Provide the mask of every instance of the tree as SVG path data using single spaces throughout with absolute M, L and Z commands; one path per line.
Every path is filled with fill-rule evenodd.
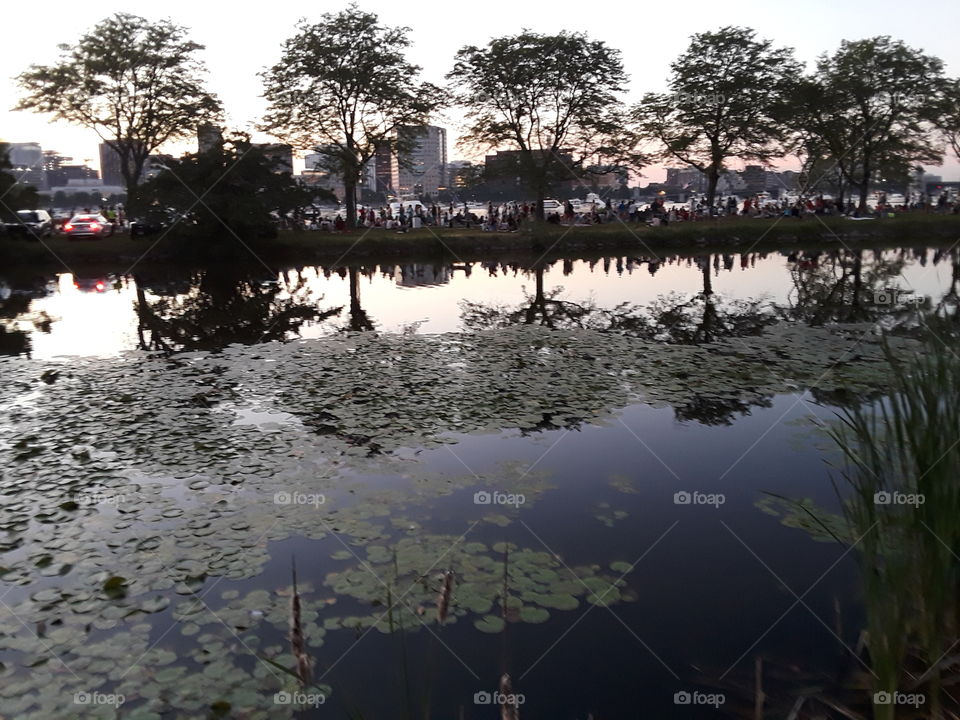
M 517 153 L 517 172 L 529 185 L 537 200 L 537 218 L 544 219 L 543 200 L 551 184 L 581 177 L 607 164 L 641 166 L 645 158 L 635 151 L 635 137 L 624 129 L 618 96 L 627 80 L 619 52 L 600 41 L 589 40 L 584 34 L 563 32 L 557 35 L 543 35 L 526 31 L 516 35 L 492 39 L 485 47 L 465 46 L 457 53 L 453 70 L 446 76 L 451 82 L 451 95 L 468 111 L 464 144 L 485 149 L 511 149 Z
M 17 210 L 26 209 L 37 209 L 39 202 L 39 196 L 35 186 L 19 184 L 16 176 L 8 171 L 12 168 L 9 158 L 9 144 L 0 142 L 0 220 L 14 220 Z
M 960 160 L 960 78 L 951 80 L 946 86 L 944 93 L 944 111 L 939 124 L 950 148 L 958 160 Z
M 297 34 L 285 42 L 280 62 L 262 74 L 269 108 L 260 128 L 302 149 L 312 149 L 321 156 L 320 168 L 338 176 L 344 183 L 347 227 L 356 227 L 356 191 L 365 165 L 380 151 L 394 153 L 402 163 L 407 163 L 416 137 L 399 131 L 402 127 L 426 125 L 431 113 L 441 106 L 441 93 L 435 86 L 416 81 L 421 68 L 405 60 L 409 28 L 382 26 L 375 14 L 363 12 L 352 5 L 337 14 L 325 13 L 318 24 L 299 23 Z
M 218 100 L 204 89 L 202 81 L 206 69 L 195 56 L 204 47 L 189 40 L 186 29 L 165 20 L 153 23 L 134 15 L 118 13 L 100 23 L 73 46 L 61 45 L 62 57 L 53 65 L 33 65 L 17 79 L 26 94 L 15 108 L 53 114 L 54 118 L 92 128 L 118 156 L 129 199 L 134 200 L 148 156 L 165 143 L 194 132 L 198 124 L 216 118 L 221 110 Z
M 870 186 L 882 178 L 893 177 L 905 179 L 915 164 L 926 162 L 939 164 L 943 156 L 933 129 L 942 118 L 944 95 L 942 62 L 887 36 L 883 36 L 851 42 L 846 40 L 832 56 L 821 55 L 813 77 L 803 79 L 794 91 L 794 101 L 788 106 L 795 130 L 813 147 L 822 159 L 829 159 L 849 185 L 857 191 L 860 211 L 865 211 Z
M 775 48 L 770 40 L 757 40 L 752 28 L 726 27 L 716 31 L 692 35 L 690 46 L 671 66 L 668 94 L 648 93 L 632 112 L 641 134 L 660 145 L 659 157 L 664 160 L 675 159 L 707 175 L 707 204 L 713 206 L 719 175 L 726 170 L 727 159 L 753 160 L 765 163 L 783 155 L 784 125 L 780 120 L 782 108 L 791 86 L 790 80 L 802 72 L 790 48 Z
M 182 233 L 207 242 L 217 239 L 239 238 L 244 241 L 276 236 L 276 220 L 296 214 L 312 200 L 317 191 L 301 187 L 288 172 L 277 172 L 277 162 L 264 149 L 251 144 L 247 136 L 238 134 L 201 153 L 187 154 L 177 160 L 170 161 L 160 173 L 142 187 L 142 199 L 158 207 L 175 210 L 181 217 Z

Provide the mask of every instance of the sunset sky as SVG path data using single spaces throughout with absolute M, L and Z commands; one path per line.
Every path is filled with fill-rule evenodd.
M 960 2 L 941 0 L 918 6 L 887 1 L 839 3 L 815 0 L 799 4 L 780 4 L 750 0 L 738 3 L 690 2 L 680 6 L 631 4 L 622 6 L 582 3 L 520 3 L 491 0 L 474 6 L 431 2 L 408 4 L 366 0 L 359 7 L 378 13 L 384 22 L 412 28 L 410 59 L 423 67 L 423 79 L 441 83 L 457 49 L 466 44 L 483 44 L 491 37 L 528 28 L 539 32 L 582 31 L 622 51 L 624 64 L 631 77 L 628 101 L 638 100 L 644 92 L 663 90 L 670 62 L 685 49 L 690 34 L 734 24 L 750 26 L 777 43 L 794 47 L 799 58 L 811 67 L 819 54 L 833 51 L 842 40 L 889 34 L 944 60 L 948 75 L 960 76 L 960 49 L 955 28 L 960 27 Z M 345 4 L 274 1 L 254 14 L 214 4 L 169 0 L 160 12 L 146 9 L 142 3 L 106 0 L 98 5 L 56 2 L 45 4 L 41 10 L 24 2 L 5 6 L 5 38 L 0 50 L 4 72 L 0 89 L 0 140 L 35 142 L 96 166 L 98 137 L 88 129 L 50 122 L 47 117 L 10 111 L 20 93 L 13 78 L 31 63 L 49 63 L 58 57 L 57 44 L 74 42 L 106 16 L 121 11 L 143 15 L 153 20 L 165 17 L 190 28 L 192 38 L 207 47 L 201 54 L 209 69 L 209 86 L 224 102 L 229 126 L 249 130 L 264 110 L 257 73 L 278 60 L 281 42 L 293 33 L 297 19 L 318 20 L 323 12 L 341 10 Z M 453 145 L 458 134 L 456 114 L 437 120 L 450 129 L 450 159 L 467 155 Z M 960 166 L 954 159 L 941 169 L 927 168 L 949 179 L 960 179 Z M 652 167 L 645 173 L 650 180 L 659 180 L 663 173 Z M 174 152 L 195 149 L 187 145 L 168 149 Z

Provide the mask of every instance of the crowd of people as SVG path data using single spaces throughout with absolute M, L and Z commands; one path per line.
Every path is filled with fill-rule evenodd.
M 844 203 L 824 195 L 771 199 L 765 194 L 741 198 L 731 195 L 717 197 L 711 208 L 702 197 L 694 197 L 683 203 L 666 201 L 662 196 L 648 202 L 622 200 L 575 204 L 568 199 L 561 207 L 546 214 L 546 221 L 560 225 L 593 225 L 617 221 L 655 226 L 698 220 L 729 217 L 772 218 L 783 216 L 801 218 L 808 215 L 885 217 L 893 213 L 916 211 L 960 214 L 960 204 L 944 193 L 935 198 L 928 195 L 916 196 L 897 204 L 888 201 L 886 193 L 880 193 L 866 214 L 861 212 L 856 201 L 851 197 Z M 357 210 L 357 226 L 369 228 L 381 228 L 403 232 L 424 227 L 475 228 L 483 231 L 510 232 L 518 230 L 524 222 L 535 216 L 536 204 L 531 202 L 488 203 L 486 208 L 471 207 L 467 204 L 425 205 L 418 202 L 409 202 L 377 207 L 362 207 Z M 309 230 L 341 231 L 346 228 L 345 216 L 340 212 L 335 217 L 325 218 L 317 215 L 306 221 Z

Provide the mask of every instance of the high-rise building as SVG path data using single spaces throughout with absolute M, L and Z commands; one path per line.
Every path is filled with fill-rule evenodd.
M 34 186 L 41 189 L 45 187 L 43 150 L 38 142 L 25 142 L 23 143 L 9 143 L 8 159 L 12 167 L 10 171 L 19 183 Z
M 111 146 L 106 143 L 100 143 L 99 148 L 100 170 L 100 176 L 106 185 L 124 186 L 126 183 L 122 171 L 121 157 Z
M 377 192 L 396 197 L 399 191 L 400 182 L 398 160 L 391 151 L 390 147 L 385 144 L 377 148 L 374 158 L 375 188 Z
M 408 156 L 399 163 L 398 176 L 398 191 L 401 196 L 436 195 L 440 188 L 446 188 L 447 145 L 446 130 L 440 127 L 428 126 L 401 126 L 397 131 L 400 136 L 413 141 L 413 147 Z

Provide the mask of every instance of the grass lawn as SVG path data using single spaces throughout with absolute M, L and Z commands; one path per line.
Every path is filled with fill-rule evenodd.
M 510 255 L 548 256 L 603 251 L 627 251 L 640 255 L 653 255 L 661 251 L 695 253 L 704 249 L 737 251 L 790 247 L 833 246 L 862 247 L 879 243 L 912 244 L 939 244 L 960 241 L 960 215 L 915 214 L 875 220 L 856 221 L 843 218 L 785 218 L 763 219 L 722 218 L 717 220 L 681 223 L 658 228 L 613 222 L 605 225 L 568 227 L 537 223 L 514 233 L 483 232 L 477 229 L 424 228 L 404 233 L 375 228 L 340 233 L 282 231 L 277 238 L 248 243 L 249 251 L 229 237 L 209 254 L 215 259 L 239 260 L 256 256 L 268 262 L 347 262 L 352 259 L 378 260 L 446 257 L 455 260 L 472 260 Z M 135 265 L 185 262 L 191 264 L 203 259 L 197 252 L 198 241 L 186 242 L 172 234 L 134 238 L 124 234 L 100 240 L 68 240 L 59 236 L 39 242 L 0 236 L 0 266 L 20 265 L 70 268 L 76 265 L 110 265 L 121 271 Z

